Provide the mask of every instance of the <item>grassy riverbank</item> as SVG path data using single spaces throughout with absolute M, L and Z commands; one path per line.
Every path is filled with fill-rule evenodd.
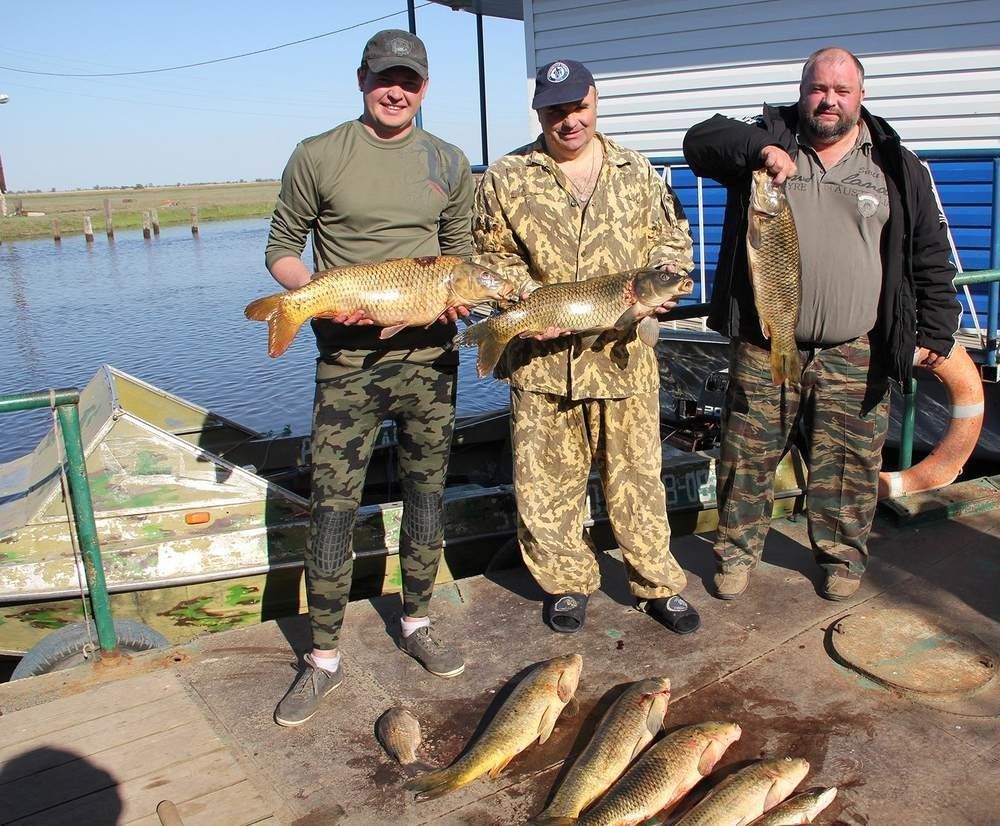
M 212 184 L 34 193 L 7 193 L 8 218 L 0 218 L 0 242 L 53 236 L 53 220 L 58 219 L 62 236 L 82 235 L 85 216 L 90 215 L 95 236 L 104 236 L 106 232 L 104 198 L 110 199 L 113 226 L 116 233 L 142 231 L 144 211 L 156 209 L 161 227 L 191 223 L 191 207 L 197 207 L 199 222 L 268 216 L 273 210 L 279 188 L 279 181 L 267 182 Z M 26 213 L 44 213 L 40 215 L 14 214 L 16 210 Z

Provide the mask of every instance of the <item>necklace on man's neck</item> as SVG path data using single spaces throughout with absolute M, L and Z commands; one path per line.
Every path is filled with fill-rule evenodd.
M 603 153 L 598 149 L 598 138 L 591 138 L 591 161 L 589 173 L 584 181 L 578 181 L 576 177 L 568 173 L 565 173 L 573 191 L 582 206 L 588 203 L 596 188 L 598 165 L 598 156 L 603 157 Z

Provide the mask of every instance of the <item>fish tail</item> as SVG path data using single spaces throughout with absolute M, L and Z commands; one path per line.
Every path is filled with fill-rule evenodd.
M 406 790 L 414 792 L 416 800 L 420 801 L 434 799 L 462 786 L 469 781 L 467 773 L 455 766 L 421 775 L 403 785 Z
M 278 357 L 287 350 L 301 325 L 301 321 L 296 321 L 285 312 L 284 294 L 278 294 L 258 299 L 250 303 L 245 310 L 245 316 L 250 320 L 266 321 L 269 327 L 268 334 L 268 353 L 270 357 Z
M 487 320 L 470 326 L 460 333 L 456 339 L 458 346 L 478 346 L 477 371 L 480 378 L 484 378 L 493 370 L 500 358 L 506 343 L 500 340 L 492 326 Z
M 775 385 L 781 385 L 784 381 L 798 378 L 801 370 L 800 360 L 797 349 L 784 349 L 772 345 L 771 354 L 771 362 L 772 380 Z

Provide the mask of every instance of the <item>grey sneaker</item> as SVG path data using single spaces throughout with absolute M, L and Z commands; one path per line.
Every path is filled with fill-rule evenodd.
M 448 648 L 432 635 L 430 625 L 420 628 L 407 637 L 400 636 L 397 642 L 398 647 L 418 661 L 427 670 L 434 675 L 447 678 L 457 676 L 464 672 L 465 665 L 464 660 L 458 652 Z
M 322 699 L 340 685 L 343 680 L 343 660 L 339 663 L 336 671 L 332 673 L 316 666 L 310 654 L 305 654 L 304 659 L 305 663 L 289 690 L 276 707 L 274 715 L 275 722 L 282 726 L 293 727 L 304 724 L 318 712 Z

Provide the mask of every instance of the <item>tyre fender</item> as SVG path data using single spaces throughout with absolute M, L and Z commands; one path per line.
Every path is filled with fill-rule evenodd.
M 92 641 L 96 644 L 98 637 L 95 622 L 77 623 L 66 626 L 44 637 L 24 655 L 11 675 L 11 680 L 40 675 L 57 670 L 82 654 Z M 132 620 L 114 619 L 113 624 L 118 641 L 118 648 L 128 652 L 140 652 L 168 646 L 169 642 L 164 636 L 143 624 Z
M 919 463 L 903 471 L 879 473 L 879 498 L 895 497 L 904 494 L 930 490 L 947 485 L 956 479 L 977 444 L 984 419 L 984 393 L 981 379 L 977 368 L 963 346 L 956 344 L 950 356 L 930 372 L 944 384 L 949 399 L 951 419 L 937 446 Z

